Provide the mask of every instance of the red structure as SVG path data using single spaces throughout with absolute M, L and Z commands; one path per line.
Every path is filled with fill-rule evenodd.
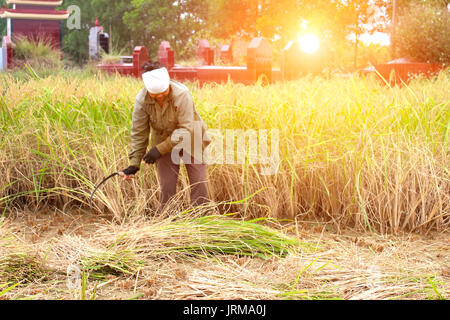
M 407 82 L 419 75 L 424 75 L 425 77 L 429 77 L 438 73 L 444 66 L 442 65 L 429 63 L 415 62 L 406 58 L 400 58 L 383 64 L 379 64 L 372 67 L 366 68 L 360 71 L 360 74 L 376 74 L 391 84 L 399 83 L 403 82 Z
M 328 58 L 324 49 L 319 49 L 314 53 L 310 54 L 303 51 L 300 46 L 300 40 L 290 41 L 288 43 L 281 52 L 281 70 L 284 80 L 292 80 L 297 79 L 306 74 L 317 74 L 321 73 Z
M 163 41 L 160 45 L 158 52 L 158 61 L 168 69 L 171 78 L 181 81 L 199 81 L 200 85 L 210 82 L 222 83 L 231 80 L 231 81 L 245 84 L 251 84 L 257 81 L 261 76 L 266 82 L 271 82 L 281 80 L 281 73 L 279 69 L 272 69 L 272 51 L 269 42 L 263 38 L 256 38 L 249 44 L 247 55 L 248 61 L 247 66 L 217 66 L 213 65 L 185 66 L 174 64 L 174 54 L 170 47 L 169 42 Z M 98 65 L 99 68 L 108 72 L 117 72 L 123 75 L 130 75 L 140 77 L 142 73 L 141 68 L 142 64 L 148 60 L 147 52 L 144 47 L 136 47 L 132 63 L 124 64 L 104 64 Z M 206 45 L 206 41 L 199 45 L 199 56 L 202 60 L 207 56 L 211 60 L 211 53 L 204 53 L 214 51 Z
M 187 67 L 174 64 L 173 68 L 168 71 L 172 78 L 182 81 L 199 81 L 200 85 L 210 82 L 223 83 L 229 80 L 239 83 L 248 84 L 255 83 L 258 79 L 262 77 L 265 83 L 281 80 L 281 72 L 277 69 L 272 69 L 272 50 L 268 41 L 264 38 L 255 38 L 250 43 L 247 49 L 247 66 L 223 66 L 205 65 L 194 67 Z M 203 42 L 203 47 L 207 48 Z M 208 52 L 207 49 L 202 52 Z
M 298 41 L 290 41 L 281 52 L 281 70 L 283 78 L 287 80 L 292 80 L 298 78 L 302 71 L 300 62 L 299 58 L 302 54 Z
M 232 63 L 236 65 L 237 64 L 242 64 L 242 58 L 246 56 L 249 44 L 249 42 L 241 39 L 237 39 L 235 38 L 231 41 L 232 57 Z
M 267 39 L 261 37 L 257 38 L 254 38 L 250 43 L 248 47 L 247 54 L 247 70 L 249 74 L 249 78 L 253 81 L 255 81 L 262 77 L 265 79 L 263 81 L 272 82 L 272 49 Z
M 55 10 L 56 7 L 62 4 L 63 0 L 7 0 L 7 4 L 12 5 L 12 8 L 6 8 L 0 9 L 0 18 L 7 18 L 7 35 L 13 39 L 17 36 L 24 36 L 29 39 L 34 40 L 44 38 L 50 42 L 53 47 L 59 49 L 61 44 L 61 21 L 67 19 L 69 15 L 68 11 Z
M 158 54 L 158 61 L 169 70 L 173 68 L 174 66 L 174 53 L 172 49 L 171 51 L 170 43 L 167 41 L 162 41 L 159 47 Z
M 213 65 L 214 63 L 214 51 L 210 46 L 209 42 L 205 39 L 201 39 L 199 42 L 196 53 L 197 58 L 201 66 L 202 65 Z
M 230 45 L 224 45 L 221 47 L 220 54 L 220 59 L 225 63 L 229 63 L 233 61 L 233 57 L 232 46 Z
M 122 75 L 134 76 L 135 77 L 140 78 L 142 74 L 142 66 L 144 63 L 149 61 L 148 54 L 146 48 L 142 46 L 137 46 L 139 47 L 135 47 L 132 60 L 132 63 L 107 64 L 101 64 L 97 65 L 98 68 L 107 72 L 112 73 L 118 73 Z
M 281 80 L 294 80 L 307 73 L 319 73 L 325 59 L 324 52 L 318 52 L 314 54 L 307 54 L 301 50 L 298 41 L 291 41 L 281 53 L 281 70 L 272 68 L 272 50 L 269 42 L 264 38 L 255 38 L 247 46 L 247 66 L 222 66 L 210 65 L 184 66 L 175 64 L 173 51 L 167 41 L 162 42 L 158 51 L 158 61 L 168 69 L 171 78 L 181 81 L 198 81 L 200 85 L 211 82 L 220 83 L 231 81 L 248 85 L 262 79 L 264 84 L 271 83 Z M 377 72 L 384 78 L 395 82 L 406 81 L 419 74 L 433 75 L 444 67 L 440 65 L 414 62 L 403 59 L 399 59 L 387 63 L 364 69 L 359 73 L 366 74 Z M 126 63 L 110 65 L 98 65 L 99 68 L 110 72 L 118 72 L 124 75 L 141 76 L 141 65 L 149 60 L 145 47 L 136 47 L 132 63 Z M 209 48 L 207 43 L 203 41 L 199 44 L 197 52 L 199 59 L 205 59 Z M 233 52 L 231 47 L 223 47 L 224 55 L 229 59 Z

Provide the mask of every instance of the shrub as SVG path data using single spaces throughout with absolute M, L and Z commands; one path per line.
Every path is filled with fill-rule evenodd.
M 23 36 L 19 36 L 14 39 L 14 57 L 20 61 L 15 64 L 21 66 L 26 64 L 34 68 L 41 69 L 48 69 L 61 68 L 62 66 L 60 51 L 53 48 L 50 40 L 42 37 L 35 40 L 31 40 Z
M 419 4 L 414 4 L 409 6 L 399 18 L 396 38 L 397 46 L 397 55 L 407 57 L 421 62 L 438 63 L 444 63 L 448 64 L 450 61 L 450 29 L 449 12 L 447 7 L 435 5 Z

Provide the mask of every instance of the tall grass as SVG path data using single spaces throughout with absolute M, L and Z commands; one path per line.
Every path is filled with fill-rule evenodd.
M 100 63 L 103 64 L 116 64 L 121 63 L 121 57 L 124 56 L 124 49 L 120 49 L 120 50 L 115 49 L 108 53 L 107 53 L 103 50 L 101 50 L 101 59 Z
M 443 72 L 434 80 L 418 79 L 403 87 L 388 87 L 370 78 L 336 78 L 326 79 L 307 77 L 297 81 L 277 83 L 269 86 L 230 84 L 197 86 L 190 84 L 197 109 L 210 129 L 279 129 L 281 161 L 277 175 L 262 176 L 255 165 L 210 165 L 209 170 L 209 190 L 213 200 L 219 202 L 243 199 L 261 189 L 254 197 L 225 209 L 241 212 L 246 218 L 267 217 L 284 218 L 332 223 L 338 230 L 348 227 L 383 232 L 446 230 L 450 223 L 449 136 L 450 119 L 449 92 L 450 76 Z M 135 96 L 142 86 L 139 80 L 98 74 L 89 76 L 62 74 L 40 79 L 18 79 L 12 74 L 0 75 L 0 136 L 0 166 L 3 177 L 0 187 L 0 207 L 25 206 L 38 209 L 46 204 L 62 207 L 87 205 L 90 191 L 106 174 L 127 167 L 132 106 Z M 95 197 L 96 210 L 112 212 L 118 219 L 153 211 L 158 205 L 158 179 L 154 167 L 143 166 L 134 182 L 126 184 L 117 179 L 106 183 Z M 181 187 L 187 187 L 186 173 L 182 171 Z M 181 202 L 188 203 L 188 191 L 181 196 Z
M 16 36 L 14 39 L 14 55 L 15 59 L 14 62 L 15 66 L 22 68 L 26 66 L 37 69 L 41 71 L 45 69 L 60 69 L 63 65 L 60 51 L 53 47 L 50 39 L 45 37 L 41 37 L 31 40 L 24 36 Z

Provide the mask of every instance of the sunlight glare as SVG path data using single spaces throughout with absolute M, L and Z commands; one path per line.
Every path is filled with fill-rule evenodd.
M 319 48 L 320 44 L 318 37 L 312 34 L 306 34 L 299 39 L 300 47 L 304 52 L 308 54 L 312 54 L 316 52 Z

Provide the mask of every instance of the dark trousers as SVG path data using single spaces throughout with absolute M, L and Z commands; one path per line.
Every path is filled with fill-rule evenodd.
M 176 193 L 177 182 L 179 173 L 180 165 L 172 162 L 171 153 L 169 152 L 156 161 L 160 184 L 161 191 L 160 198 L 160 206 L 157 212 L 161 212 L 171 197 L 175 195 Z M 190 197 L 192 206 L 197 206 L 205 203 L 209 201 L 206 184 L 207 180 L 207 164 L 194 164 L 194 159 L 191 157 L 191 164 L 185 164 L 189 178 L 190 188 Z

